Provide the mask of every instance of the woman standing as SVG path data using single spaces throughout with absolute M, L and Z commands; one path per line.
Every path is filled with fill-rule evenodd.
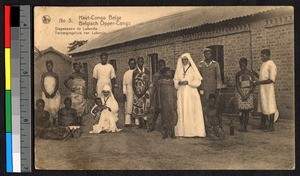
M 241 58 L 239 62 L 240 67 L 240 71 L 236 73 L 236 78 L 235 76 L 237 93 L 236 96 L 237 100 L 238 108 L 241 114 L 240 118 L 239 116 L 240 121 L 240 125 L 241 127 L 239 131 L 243 132 L 247 132 L 247 127 L 249 119 L 249 114 L 254 108 L 253 91 L 254 93 L 255 87 L 256 86 L 252 86 L 252 82 L 256 79 L 251 71 L 247 69 L 247 59 L 245 58 Z
M 117 132 L 122 130 L 120 129 L 118 129 L 116 125 L 116 123 L 118 120 L 118 111 L 119 109 L 117 101 L 115 99 L 110 86 L 109 85 L 105 85 L 102 90 L 102 94 L 100 96 L 102 104 L 102 109 L 101 113 L 99 113 L 95 114 L 100 116 L 98 124 L 93 125 L 93 130 L 89 132 L 92 133 L 99 133 L 103 131 L 108 132 Z
M 54 65 L 52 60 L 47 60 L 46 63 L 47 72 L 42 75 L 41 81 L 42 97 L 45 103 L 45 110 L 49 112 L 51 117 L 53 121 L 53 125 L 56 125 L 56 119 L 58 118 L 57 114 L 60 106 L 61 97 L 59 91 L 58 92 L 59 84 L 59 80 L 58 76 L 53 70 Z
M 80 125 L 81 123 L 81 118 L 87 111 L 86 112 L 87 106 L 87 102 L 86 97 L 87 99 L 87 88 L 86 81 L 87 77 L 84 73 L 80 72 L 82 68 L 82 67 L 81 63 L 77 62 L 76 61 L 73 65 L 73 70 L 74 68 L 75 72 L 68 76 L 66 80 L 64 82 L 65 87 L 71 90 L 71 95 L 70 97 L 72 101 L 72 106 L 75 110 L 76 109 L 78 117 L 80 117 L 79 120 Z M 71 85 L 68 84 L 70 80 L 72 80 Z
M 178 60 L 174 78 L 175 88 L 178 89 L 177 94 L 178 99 L 177 103 L 178 121 L 177 126 L 175 126 L 175 135 L 183 137 L 205 137 L 206 135 L 205 131 L 203 114 L 200 96 L 197 89 L 200 86 L 202 78 L 194 62 L 189 53 L 184 53 Z

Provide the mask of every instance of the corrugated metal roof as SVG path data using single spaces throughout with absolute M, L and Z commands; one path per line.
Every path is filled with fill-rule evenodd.
M 76 49 L 68 54 L 72 54 L 79 53 L 96 49 L 114 45 L 143 38 L 167 33 L 195 27 L 200 26 L 207 24 L 211 24 L 220 22 L 231 19 L 236 18 L 252 15 L 262 12 L 275 9 L 280 7 L 272 6 L 245 6 L 227 7 L 200 7 L 196 9 L 172 15 L 167 16 L 153 20 L 145 22 L 132 26 L 118 30 L 102 35 L 95 39 Z M 279 8 L 279 9 L 292 10 L 292 7 Z

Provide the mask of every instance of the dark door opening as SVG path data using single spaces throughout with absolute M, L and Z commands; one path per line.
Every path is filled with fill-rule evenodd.
M 213 56 L 214 60 L 218 62 L 220 67 L 221 74 L 221 78 L 223 85 L 224 83 L 224 49 L 223 45 L 214 45 L 206 47 L 209 48 L 213 50 Z

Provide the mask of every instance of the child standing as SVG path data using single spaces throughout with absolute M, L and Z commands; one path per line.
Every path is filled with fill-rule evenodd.
M 217 96 L 214 94 L 209 94 L 208 99 L 208 106 L 204 108 L 204 115 L 206 131 L 210 139 L 215 140 L 220 140 L 224 138 L 224 132 L 222 128 L 222 120 L 220 114 L 219 109 L 217 105 L 216 100 Z
M 254 108 L 253 93 L 255 88 L 256 87 L 252 86 L 252 82 L 256 79 L 251 71 L 247 69 L 247 59 L 245 58 L 241 58 L 239 62 L 240 67 L 240 71 L 236 73 L 236 86 L 237 92 L 236 96 L 238 105 L 238 108 L 241 114 L 240 118 L 240 122 L 241 128 L 239 131 L 243 132 L 247 132 L 247 126 L 249 119 L 249 114 Z
M 53 125 L 57 125 L 56 122 L 58 110 L 60 106 L 61 97 L 59 91 L 58 92 L 59 86 L 59 78 L 57 73 L 53 72 L 53 69 L 54 65 L 52 60 L 48 60 L 47 62 L 46 60 L 46 66 L 47 72 L 43 73 L 42 76 L 41 80 L 42 98 L 45 103 L 45 110 L 49 112 L 51 117 L 53 121 Z
M 158 106 L 161 111 L 161 115 L 163 127 L 164 128 L 163 139 L 167 138 L 168 136 L 174 139 L 176 138 L 174 129 L 177 124 L 178 119 L 177 112 L 177 97 L 176 92 L 172 78 L 171 71 L 169 67 L 166 67 L 161 70 L 162 75 L 162 79 L 158 81 L 157 89 L 158 93 Z

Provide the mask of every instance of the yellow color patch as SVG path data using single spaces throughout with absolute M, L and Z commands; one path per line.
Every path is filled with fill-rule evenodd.
M 10 48 L 5 48 L 5 90 L 11 90 L 11 52 Z

